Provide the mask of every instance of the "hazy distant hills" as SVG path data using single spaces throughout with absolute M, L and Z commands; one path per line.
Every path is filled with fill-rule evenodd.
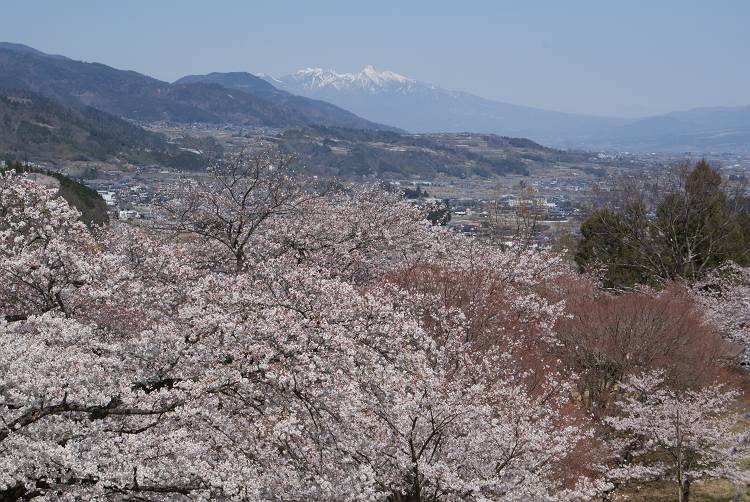
M 701 152 L 750 152 L 750 106 L 725 108 L 701 108 L 631 121 L 620 126 L 602 131 L 588 140 L 587 144 L 596 148 L 624 149 L 636 151 Z
M 189 75 L 181 78 L 173 83 L 177 85 L 182 84 L 217 84 L 226 88 L 239 90 L 250 94 L 268 97 L 285 97 L 292 96 L 290 93 L 279 90 L 270 83 L 264 79 L 246 72 L 214 72 L 204 75 Z
M 343 73 L 311 67 L 277 79 L 266 76 L 267 80 L 277 87 L 296 94 L 328 101 L 374 121 L 388 123 L 412 132 L 479 132 L 531 138 L 542 143 L 562 146 L 578 144 L 600 131 L 626 122 L 616 119 L 554 112 L 489 100 L 466 93 L 447 90 L 388 71 L 379 71 L 368 65 L 360 73 Z
M 387 123 L 412 132 L 464 131 L 526 137 L 553 146 L 599 149 L 679 151 L 750 151 L 750 107 L 726 108 L 703 108 L 640 119 L 623 119 L 560 113 L 488 100 L 468 93 L 451 91 L 388 71 L 378 71 L 369 66 L 357 73 L 344 73 L 316 68 L 308 68 L 280 78 L 262 76 L 275 86 L 296 94 L 328 101 L 374 121 Z
M 282 127 L 298 127 L 312 125 L 322 125 L 359 128 L 390 129 L 389 127 L 369 122 L 335 106 L 301 97 L 289 96 L 281 91 L 270 93 L 262 89 L 256 94 L 250 89 L 227 92 L 227 88 L 211 82 L 194 82 L 171 84 L 131 71 L 123 71 L 98 63 L 79 62 L 60 56 L 48 55 L 24 45 L 3 43 L 0 47 L 0 88 L 25 90 L 41 94 L 70 105 L 87 105 L 118 116 L 141 121 L 155 121 L 229 123 L 251 126 Z

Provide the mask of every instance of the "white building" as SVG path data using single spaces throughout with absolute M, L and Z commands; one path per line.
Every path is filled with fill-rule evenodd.
M 111 191 L 99 191 L 98 193 L 101 195 L 105 202 L 108 206 L 114 206 L 115 204 L 115 193 Z
M 137 211 L 131 210 L 120 210 L 118 213 L 118 219 L 126 221 L 135 218 L 139 218 L 139 214 Z

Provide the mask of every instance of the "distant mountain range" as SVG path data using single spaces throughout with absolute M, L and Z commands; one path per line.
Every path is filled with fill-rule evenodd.
M 489 100 L 467 93 L 448 90 L 388 71 L 378 71 L 370 65 L 357 73 L 344 73 L 318 68 L 308 68 L 280 78 L 259 74 L 277 88 L 312 98 L 326 100 L 371 120 L 390 124 L 412 132 L 462 131 L 492 133 L 509 136 L 527 137 L 551 146 L 600 149 L 676 151 L 750 151 L 750 107 L 726 108 L 705 108 L 640 119 L 622 119 L 555 112 Z
M 20 44 L 0 43 L 0 88 L 29 91 L 43 95 L 68 105 L 86 105 L 117 116 L 139 121 L 154 121 L 228 123 L 249 126 L 284 127 L 302 127 L 312 125 L 391 130 L 395 128 L 370 122 L 331 104 L 291 95 L 283 91 L 272 89 L 256 78 L 257 85 L 227 92 L 227 87 L 194 77 L 180 83 L 170 84 L 133 71 L 119 70 L 102 64 L 77 61 L 62 56 L 50 55 Z
M 280 78 L 264 77 L 276 87 L 296 94 L 328 101 L 375 121 L 382 121 L 412 132 L 480 132 L 531 138 L 542 143 L 558 145 L 577 144 L 601 130 L 624 123 L 616 119 L 604 118 L 554 112 L 492 101 L 466 93 L 447 90 L 388 71 L 378 71 L 370 65 L 358 73 L 343 73 L 317 68 L 308 68 Z
M 750 106 L 742 107 L 726 107 L 700 108 L 630 121 L 615 127 L 602 130 L 584 142 L 583 146 L 605 149 L 663 152 L 750 152 Z
M 191 75 L 169 83 L 132 71 L 119 70 L 103 64 L 77 61 L 64 56 L 47 54 L 20 44 L 0 43 L 0 89 L 28 92 L 47 97 L 66 107 L 88 106 L 118 117 L 140 122 L 215 123 L 250 127 L 291 128 L 323 127 L 402 132 L 468 132 L 527 138 L 554 147 L 638 151 L 703 152 L 750 151 L 750 106 L 731 108 L 704 108 L 639 119 L 625 119 L 556 112 L 494 101 L 463 92 L 451 91 L 389 71 L 378 71 L 370 65 L 357 73 L 344 73 L 316 68 L 308 68 L 280 78 L 243 72 Z

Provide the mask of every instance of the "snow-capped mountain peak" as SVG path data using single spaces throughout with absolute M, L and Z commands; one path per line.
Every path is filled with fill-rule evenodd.
M 317 67 L 304 68 L 287 77 L 283 77 L 282 80 L 291 81 L 309 91 L 331 88 L 338 90 L 366 90 L 370 92 L 376 92 L 386 89 L 398 88 L 416 83 L 416 80 L 404 76 L 391 71 L 377 71 L 373 65 L 367 65 L 359 73 L 340 73 L 333 70 L 327 70 Z
M 327 71 L 319 67 L 309 67 L 302 69 L 298 70 L 295 74 L 300 75 L 320 75 L 326 72 Z M 329 69 L 329 73 L 333 73 L 333 71 Z
M 367 79 L 374 83 L 381 85 L 389 82 L 410 83 L 414 83 L 417 81 L 388 70 L 379 73 L 372 65 L 368 65 L 355 77 L 359 79 Z

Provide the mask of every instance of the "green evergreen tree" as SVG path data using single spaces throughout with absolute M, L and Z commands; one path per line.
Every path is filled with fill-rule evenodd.
M 605 208 L 597 210 L 581 225 L 582 236 L 574 259 L 582 272 L 601 272 L 605 288 L 625 288 L 640 284 L 657 284 L 665 280 L 680 278 L 695 282 L 709 271 L 729 261 L 744 265 L 750 262 L 750 238 L 748 206 L 741 196 L 728 197 L 720 173 L 703 159 L 680 178 L 680 183 L 663 197 L 655 209 L 655 216 L 649 217 L 646 206 L 638 201 L 630 201 L 620 213 Z

